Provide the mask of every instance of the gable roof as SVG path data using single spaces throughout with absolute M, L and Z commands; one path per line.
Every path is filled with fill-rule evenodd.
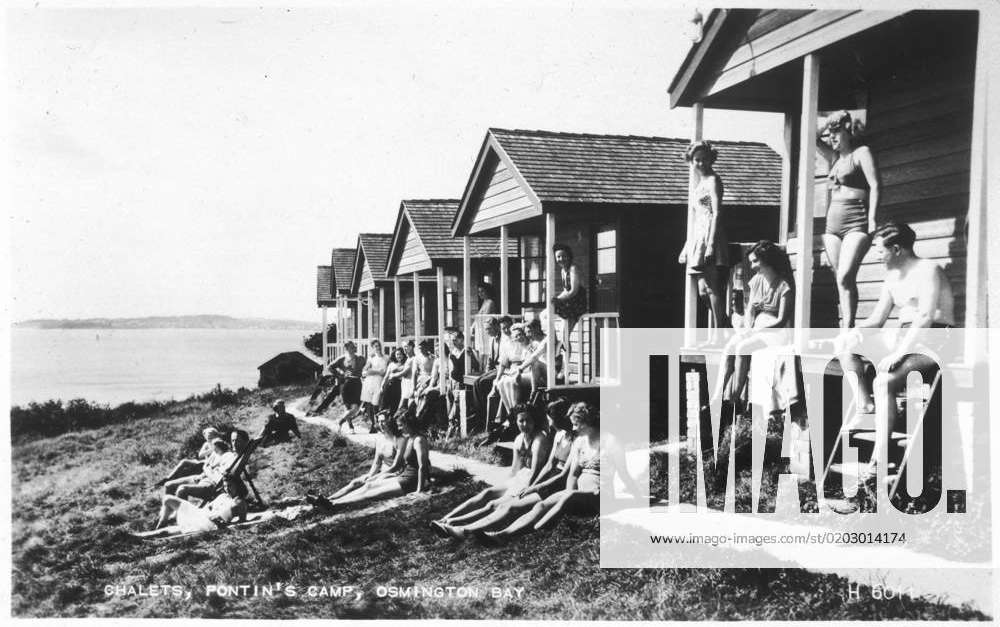
M 574 203 L 668 205 L 686 206 L 688 201 L 689 168 L 683 156 L 691 140 L 678 138 L 568 133 L 532 130 L 513 130 L 490 128 L 453 223 L 453 234 L 463 234 L 462 224 L 471 219 L 470 206 L 477 202 L 474 191 L 480 178 L 491 175 L 482 166 L 491 154 L 503 161 L 543 208 L 548 203 Z M 781 157 L 764 143 L 725 141 L 712 141 L 720 152 L 715 167 L 725 182 L 725 202 L 732 205 L 777 206 L 780 202 Z
M 317 307 L 328 306 L 334 304 L 332 289 L 332 270 L 331 266 L 317 266 Z
M 293 362 L 315 370 L 321 370 L 323 366 L 321 362 L 315 357 L 306 354 L 300 351 L 281 352 L 259 366 L 258 369 L 268 368 L 279 363 L 286 362 Z
M 399 264 L 409 230 L 413 230 L 427 257 L 425 269 L 429 269 L 435 261 L 463 258 L 463 239 L 452 237 L 451 226 L 460 201 L 452 199 L 409 199 L 401 202 L 393 235 L 386 268 L 387 275 L 394 276 L 398 271 Z M 470 257 L 475 258 L 499 257 L 499 237 L 471 237 L 470 242 Z M 508 242 L 508 252 L 512 254 L 516 251 L 516 242 Z
M 355 262 L 353 267 L 351 289 L 355 292 L 359 291 L 366 265 L 374 281 L 383 281 L 387 279 L 386 272 L 387 260 L 393 237 L 391 233 L 382 234 L 376 233 L 361 233 L 358 237 Z
M 352 282 L 352 278 L 354 267 L 356 251 L 354 248 L 333 248 L 331 256 L 331 264 L 333 271 L 333 280 L 332 291 L 334 295 L 342 293 L 347 294 L 351 294 Z

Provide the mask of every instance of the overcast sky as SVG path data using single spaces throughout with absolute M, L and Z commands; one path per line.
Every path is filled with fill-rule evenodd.
M 619 3 L 492 3 L 488 9 L 455 2 L 396 3 L 342 2 L 333 6 L 293 9 L 273 8 L 20 9 L 7 14 L 7 69 L 12 161 L 12 318 L 219 314 L 319 320 L 315 302 L 315 265 L 329 263 L 329 248 L 355 245 L 358 232 L 390 232 L 401 198 L 460 196 L 487 127 L 689 137 L 691 111 L 668 109 L 667 85 L 690 45 L 682 30 L 691 10 L 668 10 L 658 1 L 619 7 Z M 779 142 L 780 122 L 775 119 L 708 111 L 706 137 Z

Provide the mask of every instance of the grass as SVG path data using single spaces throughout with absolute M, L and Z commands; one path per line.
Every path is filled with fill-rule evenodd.
M 798 570 L 615 570 L 599 568 L 598 518 L 566 517 L 553 527 L 498 549 L 436 538 L 425 525 L 482 487 L 468 478 L 425 495 L 405 497 L 399 507 L 377 508 L 356 505 L 343 516 L 275 520 L 244 529 L 222 531 L 165 542 L 140 542 L 129 532 L 150 527 L 160 500 L 153 485 L 191 445 L 191 436 L 206 424 L 238 425 L 251 431 L 259 429 L 275 396 L 290 398 L 305 393 L 301 388 L 249 393 L 230 405 L 213 407 L 211 401 L 194 399 L 170 404 L 148 417 L 50 437 L 23 439 L 13 445 L 13 615 L 25 617 L 375 618 L 670 619 L 987 619 L 977 612 L 918 599 L 874 600 L 864 593 L 859 601 L 849 599 L 845 579 Z M 367 468 L 371 450 L 350 444 L 321 427 L 301 423 L 303 440 L 261 450 L 254 461 L 257 485 L 268 500 L 296 497 L 310 490 L 326 493 Z M 478 590 L 525 588 L 521 599 L 389 598 L 376 595 L 378 585 L 470 586 Z M 294 585 L 297 596 L 231 597 L 206 596 L 206 585 Z M 192 593 L 191 598 L 104 595 L 105 585 L 179 585 Z M 306 585 L 354 585 L 363 591 L 362 599 L 306 596 Z

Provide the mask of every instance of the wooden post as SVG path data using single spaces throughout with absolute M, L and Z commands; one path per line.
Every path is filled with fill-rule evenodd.
M 798 187 L 797 208 L 797 240 L 795 251 L 797 256 L 795 317 L 795 344 L 800 351 L 804 351 L 807 337 L 805 331 L 811 324 L 811 289 L 813 254 L 814 179 L 816 144 L 816 129 L 818 110 L 818 96 L 820 72 L 819 59 L 815 53 L 804 56 L 799 147 Z
M 385 341 L 385 326 L 386 328 L 385 319 L 385 288 L 381 286 L 378 289 L 378 313 L 379 323 L 378 338 L 384 345 Z
M 443 266 L 437 265 L 436 271 L 438 322 L 438 337 L 439 347 L 438 351 L 439 365 L 439 388 L 442 395 L 446 393 L 447 379 L 448 378 L 447 369 L 448 362 L 447 355 L 448 349 L 445 342 L 445 291 Z
M 472 338 L 472 328 L 471 324 L 472 316 L 471 312 L 472 306 L 472 300 L 471 293 L 473 288 L 471 278 L 471 249 L 469 236 L 463 236 L 463 263 L 462 267 L 463 279 L 462 287 L 463 291 L 462 301 L 463 307 L 463 316 L 462 325 L 466 347 L 471 346 Z M 464 359 L 465 372 L 468 373 L 471 367 L 471 358 L 467 350 Z
M 779 222 L 778 242 L 787 243 L 788 237 L 788 226 L 792 203 L 792 196 L 794 188 L 792 160 L 795 122 L 793 114 L 785 113 L 784 118 L 784 125 L 783 140 L 784 150 L 781 156 L 782 160 L 782 171 Z
M 327 354 L 328 336 L 327 328 L 328 328 L 327 316 L 328 312 L 325 304 L 322 308 L 322 337 L 321 360 L 323 364 L 323 373 L 327 373 L 327 364 L 328 358 Z
M 556 241 L 555 213 L 545 213 L 545 254 L 546 258 L 545 277 L 545 291 L 546 301 L 550 303 L 552 298 L 558 293 L 555 287 L 555 258 L 553 247 Z M 550 305 L 548 309 L 549 313 L 545 332 L 548 338 L 546 349 L 547 376 L 546 387 L 550 389 L 555 386 L 555 352 L 557 341 L 555 334 L 555 316 L 554 307 Z M 568 361 L 564 364 L 566 371 L 565 382 L 569 382 L 568 373 L 569 365 Z M 565 337 L 564 341 L 569 344 L 571 338 Z
M 685 268 L 684 329 L 684 343 L 687 347 L 695 344 L 697 323 L 698 296 L 697 279 L 687 273 Z M 694 201 L 693 195 L 697 182 L 693 162 L 689 167 L 689 186 L 687 220 L 687 235 L 685 242 L 690 239 L 693 226 L 690 208 Z M 703 134 L 703 128 L 704 108 L 701 102 L 694 104 L 692 108 L 693 116 L 693 124 L 692 141 L 701 141 Z
M 964 362 L 970 366 L 985 357 L 985 349 L 989 338 L 974 329 L 984 329 L 988 327 L 987 295 L 988 291 L 986 259 L 987 240 L 987 149 L 986 145 L 987 121 L 987 76 L 989 69 L 988 27 L 984 13 L 980 13 L 974 89 L 969 193 L 966 286 L 966 297 Z
M 509 302 L 509 284 L 508 253 L 508 228 L 505 224 L 500 227 L 500 239 L 499 243 L 500 249 L 500 314 L 505 315 L 510 315 Z
M 344 318 L 342 296 L 338 294 L 336 297 L 337 307 L 337 339 L 335 344 L 337 347 L 337 355 L 341 355 L 345 335 L 344 334 Z
M 373 290 L 369 290 L 367 293 L 368 318 L 368 332 L 367 336 L 369 341 L 378 337 L 375 328 L 374 303 Z
M 415 344 L 419 344 L 421 337 L 421 326 L 420 293 L 419 276 L 417 272 L 413 272 L 412 276 L 413 290 L 414 330 L 414 340 Z
M 393 278 L 394 288 L 394 296 L 395 300 L 394 305 L 394 319 L 396 338 L 396 342 L 398 346 L 402 346 L 402 323 L 401 316 L 402 312 L 401 295 L 401 284 L 398 276 Z

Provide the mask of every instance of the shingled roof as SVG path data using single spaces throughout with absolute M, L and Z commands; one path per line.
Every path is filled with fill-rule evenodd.
M 331 266 L 317 266 L 317 306 L 320 307 L 331 305 L 334 301 L 332 293 L 332 270 Z
M 333 287 L 334 293 L 350 293 L 356 252 L 354 248 L 336 248 L 332 250 L 331 260 L 331 264 L 333 271 Z
M 466 211 L 477 178 L 492 174 L 480 168 L 489 153 L 493 152 L 518 174 L 540 204 L 559 202 L 578 203 L 688 205 L 689 168 L 683 156 L 691 140 L 677 138 L 569 133 L 529 130 L 512 130 L 491 128 L 488 132 L 465 193 L 462 210 Z M 778 206 L 780 202 L 781 157 L 763 142 L 711 141 L 720 154 L 714 168 L 723 178 L 725 189 L 724 202 L 730 205 L 757 206 Z M 455 227 L 467 217 L 456 215 Z
M 540 201 L 607 203 L 676 204 L 687 205 L 689 169 L 683 155 L 691 140 L 675 138 L 585 134 L 519 130 L 489 129 Z M 780 203 L 781 157 L 765 144 L 753 142 L 711 141 L 719 153 L 715 168 L 725 183 L 725 203 L 737 205 L 776 205 Z
M 392 242 L 393 235 L 390 233 L 383 234 L 369 233 L 363 233 L 359 235 L 359 245 L 362 249 L 370 270 L 375 280 L 384 280 L 387 278 L 386 273 L 386 266 Z

